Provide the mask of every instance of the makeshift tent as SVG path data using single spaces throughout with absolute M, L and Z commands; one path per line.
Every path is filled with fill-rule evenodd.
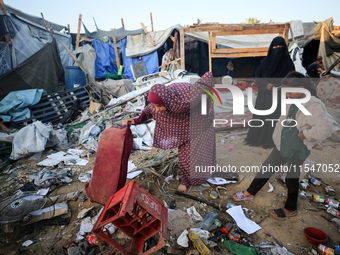
M 298 41 L 298 44 L 300 47 L 305 49 L 303 57 L 307 59 L 306 55 L 310 61 L 302 63 L 307 67 L 311 63 L 315 61 L 316 56 L 322 56 L 325 69 L 329 68 L 340 56 L 340 37 L 335 35 L 331 32 L 333 29 L 333 18 L 330 18 L 322 22 L 313 23 L 309 23 L 303 24 L 305 33 L 303 39 Z M 339 71 L 339 66 L 337 65 L 332 69 L 335 71 Z
M 51 31 L 46 28 L 44 24 L 48 24 L 52 27 L 53 36 L 56 40 L 60 54 L 61 62 L 64 69 L 73 63 L 71 58 L 68 53 L 59 41 L 61 40 L 72 50 L 71 36 L 60 32 L 65 27 L 46 20 L 44 21 L 42 18 L 26 14 L 10 6 L 5 5 L 6 14 L 0 15 L 0 41 L 6 41 L 5 35 L 7 35 L 12 43 L 12 68 L 17 66 L 42 48 L 47 42 L 51 42 Z
M 56 41 L 54 39 L 51 43 L 47 43 L 38 51 L 15 68 L 6 73 L 0 77 L 0 98 L 5 97 L 9 92 L 14 91 L 36 88 L 45 90 L 49 93 L 59 91 L 63 89 L 64 73 L 59 54 Z
M 148 74 L 159 72 L 160 59 L 167 50 L 167 46 L 170 40 L 172 42 L 170 38 L 174 31 L 180 29 L 180 25 L 178 25 L 165 30 L 153 32 L 149 32 L 150 35 L 155 44 L 154 46 L 149 40 L 143 29 L 139 30 L 129 31 L 121 28 L 107 32 L 108 31 L 97 30 L 97 33 L 91 33 L 84 27 L 88 37 L 94 36 L 92 43 L 97 55 L 95 67 L 96 71 L 95 78 L 99 79 L 104 78 L 107 73 L 118 74 L 118 69 L 115 60 L 116 60 L 116 56 L 113 43 L 110 37 L 115 37 L 118 43 L 116 43 L 118 55 L 121 55 L 124 67 L 122 75 L 128 79 L 135 80 L 130 65 L 143 61 L 145 62 L 147 68 Z M 98 39 L 107 36 L 105 42 Z

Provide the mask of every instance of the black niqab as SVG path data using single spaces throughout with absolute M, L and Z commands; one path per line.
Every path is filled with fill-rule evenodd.
M 268 53 L 266 58 L 263 59 L 263 70 L 265 74 L 264 78 L 265 77 L 270 78 L 276 78 L 283 77 L 281 73 L 283 73 L 287 74 L 286 70 L 286 66 L 290 66 L 292 62 L 290 58 L 287 46 L 285 41 L 283 37 L 279 36 L 273 39 L 269 47 Z M 272 47 L 280 45 L 283 47 L 275 48 L 275 49 Z

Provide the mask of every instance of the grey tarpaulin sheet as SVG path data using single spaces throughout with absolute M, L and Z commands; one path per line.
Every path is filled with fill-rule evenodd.
M 171 27 L 166 30 L 157 31 L 153 32 L 149 32 L 150 35 L 155 43 L 154 47 L 151 42 L 149 40 L 146 34 L 130 35 L 129 34 L 127 38 L 126 51 L 126 57 L 128 58 L 137 57 L 149 54 L 153 52 L 163 45 L 169 37 L 174 29 L 179 30 L 183 27 L 180 25 L 176 25 L 172 27 Z
M 109 31 L 106 31 L 98 29 L 97 30 L 96 39 L 98 39 L 104 36 L 116 37 L 116 40 L 119 41 L 129 35 L 135 35 L 144 33 L 144 31 L 143 29 L 133 30 L 125 30 L 124 28 L 121 28 L 113 30 Z
M 30 111 L 28 106 L 37 104 L 40 100 L 43 93 L 46 93 L 46 91 L 42 89 L 30 89 L 28 90 L 14 91 L 9 93 L 5 98 L 1 100 L 0 105 L 0 117 L 6 122 L 14 121 L 18 121 L 30 118 Z

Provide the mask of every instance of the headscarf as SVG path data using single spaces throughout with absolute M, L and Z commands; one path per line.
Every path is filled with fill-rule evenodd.
M 290 58 L 287 46 L 284 38 L 280 36 L 278 36 L 273 39 L 269 47 L 267 56 L 262 60 L 263 62 L 264 72 L 266 77 L 269 78 L 277 78 L 285 76 L 289 71 L 287 73 L 285 70 L 288 66 L 290 67 L 293 63 L 291 59 Z M 274 46 L 278 46 L 279 45 L 284 46 L 274 49 L 273 48 Z M 283 76 L 281 74 L 282 72 L 285 73 Z
M 148 102 L 153 103 L 161 106 L 165 106 L 165 104 L 161 98 L 155 93 L 151 91 L 148 94 L 148 100 L 146 101 L 150 101 Z

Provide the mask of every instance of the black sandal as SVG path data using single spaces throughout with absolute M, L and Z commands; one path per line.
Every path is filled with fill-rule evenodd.
M 292 214 L 287 216 L 282 208 L 278 209 L 274 209 L 273 211 L 278 215 L 275 215 L 271 210 L 270 215 L 273 217 L 277 219 L 283 219 L 285 218 L 297 216 L 297 211 L 296 211 Z

